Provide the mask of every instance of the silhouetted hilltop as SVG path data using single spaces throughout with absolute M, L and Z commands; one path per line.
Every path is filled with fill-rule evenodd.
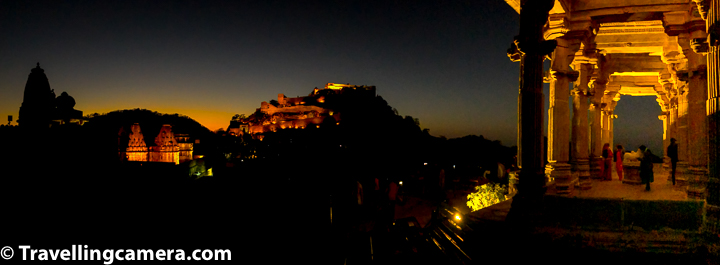
M 93 114 L 86 117 L 90 120 L 84 125 L 91 129 L 113 130 L 116 135 L 120 127 L 129 129 L 132 124 L 139 123 L 142 129 L 143 135 L 148 136 L 155 137 L 164 123 L 172 125 L 173 134 L 189 134 L 195 138 L 212 135 L 211 131 L 193 119 L 187 116 L 179 114 L 163 114 L 155 111 L 144 109 L 127 109 L 125 110 L 118 110 L 103 114 Z

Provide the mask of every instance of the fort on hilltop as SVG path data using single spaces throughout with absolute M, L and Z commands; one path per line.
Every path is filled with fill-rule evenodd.
M 308 96 L 302 97 L 289 98 L 282 94 L 278 94 L 277 101 L 273 100 L 269 102 L 262 102 L 261 107 L 257 109 L 255 113 L 244 119 L 231 121 L 227 131 L 232 135 L 242 135 L 246 133 L 255 135 L 280 129 L 303 129 L 309 126 L 318 126 L 324 122 L 327 118 L 331 117 L 338 123 L 341 119 L 341 114 L 336 112 L 328 106 L 330 102 L 325 102 L 336 95 L 359 97 L 373 97 L 377 94 L 375 86 L 359 86 L 347 84 L 327 83 L 324 89 L 315 88 Z

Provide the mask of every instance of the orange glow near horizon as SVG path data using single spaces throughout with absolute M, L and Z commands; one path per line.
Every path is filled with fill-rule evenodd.
M 163 114 L 178 114 L 190 117 L 191 118 L 210 130 L 215 131 L 221 128 L 224 130 L 228 127 L 231 119 L 236 113 L 224 111 L 201 110 L 195 109 L 167 108 L 159 107 L 161 108 L 153 108 L 149 107 L 140 109 L 146 109 Z M 85 115 L 96 113 L 102 114 L 118 110 L 124 110 L 122 109 L 90 109 L 86 110 L 83 110 Z M 135 109 L 133 108 L 123 108 L 126 109 Z

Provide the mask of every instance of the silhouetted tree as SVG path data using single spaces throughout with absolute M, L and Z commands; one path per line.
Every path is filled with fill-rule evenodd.
M 232 118 L 231 120 L 234 121 L 240 121 L 247 118 L 245 114 L 235 114 Z

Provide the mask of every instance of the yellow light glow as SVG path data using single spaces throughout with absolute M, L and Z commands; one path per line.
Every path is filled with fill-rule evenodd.
M 458 214 L 456 214 L 455 217 L 456 220 L 459 221 L 461 220 L 461 216 Z
M 403 181 L 399 181 L 399 185 L 403 185 Z

